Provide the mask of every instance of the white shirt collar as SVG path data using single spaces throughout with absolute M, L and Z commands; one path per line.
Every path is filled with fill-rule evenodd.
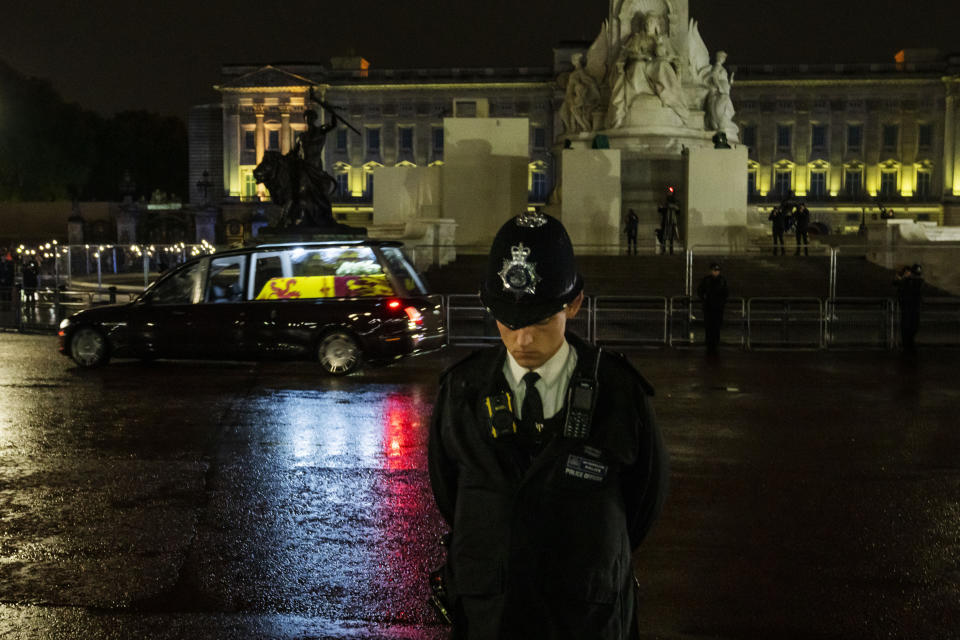
M 541 376 L 540 382 L 542 381 L 545 386 L 552 387 L 555 382 L 564 370 L 570 350 L 570 345 L 565 339 L 562 344 L 555 354 L 539 367 L 533 370 Z M 509 371 L 514 380 L 507 381 L 513 386 L 517 386 L 522 379 L 524 375 L 530 371 L 518 364 L 512 355 L 507 351 L 507 362 Z

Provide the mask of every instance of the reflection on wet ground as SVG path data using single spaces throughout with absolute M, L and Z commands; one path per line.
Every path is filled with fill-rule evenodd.
M 442 561 L 437 540 L 444 527 L 435 511 L 426 474 L 426 438 L 438 371 L 465 352 L 451 351 L 346 378 L 322 377 L 318 365 L 121 361 L 101 370 L 79 372 L 58 354 L 50 336 L 0 334 L 0 542 L 0 638 L 438 638 L 446 636 L 426 604 L 426 573 Z M 663 517 L 635 559 L 642 587 L 645 638 L 788 638 L 958 637 L 953 622 L 960 613 L 960 485 L 955 354 L 925 353 L 913 363 L 887 353 L 724 353 L 714 362 L 694 351 L 641 351 L 630 356 L 658 388 L 655 404 L 672 458 L 672 489 Z

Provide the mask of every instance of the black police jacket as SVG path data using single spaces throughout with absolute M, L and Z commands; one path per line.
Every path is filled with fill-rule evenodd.
M 705 308 L 716 309 L 722 309 L 726 302 L 729 295 L 729 291 L 727 283 L 723 275 L 714 276 L 708 275 L 703 277 L 698 286 L 697 294 L 702 303 Z
M 453 530 L 447 556 L 446 579 L 454 616 L 454 638 L 505 640 L 514 638 L 627 639 L 635 636 L 635 589 L 631 553 L 646 535 L 660 511 L 667 485 L 667 459 L 649 400 L 654 390 L 623 357 L 602 351 L 598 369 L 598 395 L 589 437 L 581 441 L 554 435 L 533 459 L 515 436 L 493 438 L 484 400 L 509 388 L 501 371 L 507 353 L 502 346 L 478 351 L 443 374 L 431 426 L 429 449 L 430 480 L 439 510 Z M 570 334 L 566 337 L 578 354 L 577 372 L 591 372 L 597 350 Z

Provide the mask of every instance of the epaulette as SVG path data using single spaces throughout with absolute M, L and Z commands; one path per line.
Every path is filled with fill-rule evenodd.
M 604 349 L 603 353 L 611 357 L 618 362 L 634 376 L 637 383 L 648 396 L 655 397 L 655 389 L 651 383 L 641 374 L 625 355 L 620 352 Z

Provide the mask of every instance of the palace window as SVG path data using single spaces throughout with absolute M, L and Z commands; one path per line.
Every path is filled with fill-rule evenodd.
M 743 144 L 752 150 L 756 145 L 756 136 L 757 130 L 756 125 L 751 124 L 749 125 L 744 125 L 741 130 L 742 140 Z
M 880 175 L 880 196 L 883 198 L 891 198 L 897 194 L 897 173 L 894 171 L 883 171 Z
M 243 149 L 246 151 L 256 151 L 256 138 L 254 130 L 244 130 L 244 144 Z
M 931 185 L 932 172 L 928 171 L 921 171 L 923 170 L 917 172 L 916 177 L 915 197 L 919 199 L 929 199 L 932 190 Z
M 399 138 L 399 149 L 402 154 L 410 154 L 413 152 L 414 136 L 414 131 L 413 127 L 407 126 L 403 126 L 398 128 Z
M 847 151 L 856 152 L 860 151 L 862 147 L 863 129 L 863 124 L 851 124 L 847 126 Z
M 337 189 L 338 194 L 341 198 L 350 195 L 349 186 L 349 173 L 345 172 L 336 173 Z
M 380 152 L 380 139 L 381 139 L 379 127 L 369 127 L 366 129 L 367 139 L 367 154 L 371 156 L 379 156 Z
M 862 170 L 858 168 L 849 168 L 845 170 L 844 179 L 844 185 L 847 196 L 856 197 L 860 195 L 862 191 Z
M 747 183 L 748 197 L 753 197 L 757 195 L 757 172 L 754 168 L 753 170 L 748 170 L 747 179 Z
M 348 130 L 344 128 L 338 128 L 336 132 L 335 149 L 337 153 L 347 153 L 348 137 Z
M 474 101 L 467 101 L 457 100 L 454 105 L 455 117 L 465 118 L 468 117 L 477 117 L 477 103 Z
M 541 127 L 533 127 L 532 133 L 533 143 L 533 147 L 538 150 L 546 148 L 546 132 L 545 128 Z
M 774 192 L 781 196 L 789 196 L 792 192 L 792 170 L 788 169 L 777 169 L 774 178 Z
M 777 138 L 777 150 L 783 152 L 790 152 L 792 145 L 792 125 L 786 124 L 778 124 L 776 132 Z
M 366 175 L 366 183 L 364 193 L 364 197 L 372 200 L 374 195 L 374 173 L 369 171 Z
M 443 155 L 444 145 L 444 129 L 441 127 L 434 127 L 432 130 L 432 149 L 435 156 Z
M 884 151 L 895 151 L 898 145 L 899 133 L 899 129 L 898 125 L 883 125 L 882 130 L 882 146 Z
M 827 125 L 821 124 L 813 124 L 811 131 L 811 147 L 814 149 L 825 149 L 827 145 L 827 136 L 828 130 Z
M 928 149 L 932 147 L 933 139 L 933 125 L 928 123 L 922 123 L 918 125 L 918 147 L 921 149 Z
M 547 186 L 546 173 L 543 171 L 533 171 L 531 177 L 531 190 L 529 200 L 535 202 L 544 202 L 547 197 Z
M 267 150 L 271 150 L 278 151 L 280 148 L 280 130 L 269 130 L 267 140 Z
M 818 170 L 814 171 L 811 171 L 810 176 L 809 194 L 811 198 L 821 199 L 825 197 L 827 192 L 826 187 L 826 180 L 827 172 L 822 170 Z
M 252 171 L 247 170 L 242 173 L 243 182 L 242 193 L 242 197 L 252 197 L 257 195 L 257 183 Z

